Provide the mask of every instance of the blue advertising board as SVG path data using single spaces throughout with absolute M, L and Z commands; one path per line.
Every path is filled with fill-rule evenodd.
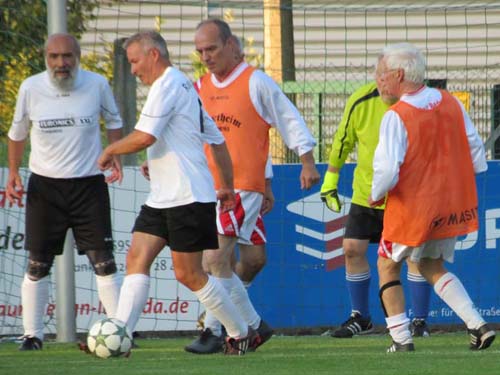
M 249 291 L 256 308 L 269 323 L 277 328 L 286 328 L 334 326 L 344 321 L 350 313 L 350 303 L 345 284 L 345 270 L 342 248 L 343 228 L 350 205 L 354 164 L 346 164 L 341 172 L 339 193 L 344 203 L 341 213 L 336 214 L 326 209 L 320 200 L 319 185 L 308 191 L 301 190 L 299 180 L 301 165 L 278 165 L 274 167 L 273 189 L 276 201 L 273 211 L 264 217 L 267 234 L 267 265 L 257 277 Z M 449 271 L 459 276 L 479 311 L 488 322 L 500 322 L 500 254 L 499 250 L 500 230 L 500 162 L 488 162 L 489 170 L 477 176 L 479 203 L 478 211 L 480 223 L 479 231 L 459 238 L 456 247 L 454 264 L 446 264 Z M 372 278 L 370 290 L 370 307 L 373 323 L 380 325 L 386 324 L 378 296 L 378 278 L 376 268 L 378 244 L 371 244 L 367 252 Z M 428 320 L 429 324 L 457 324 L 462 322 L 457 315 L 433 293 Z M 404 286 L 406 282 L 406 266 L 404 266 L 401 279 Z M 317 166 L 322 176 L 327 165 Z M 410 318 L 413 312 L 409 309 Z

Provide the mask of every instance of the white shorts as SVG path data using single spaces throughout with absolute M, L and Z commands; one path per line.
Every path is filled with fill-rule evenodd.
M 454 253 L 456 241 L 456 237 L 452 237 L 450 238 L 431 240 L 417 247 L 413 247 L 388 241 L 383 238 L 381 239 L 378 250 L 378 255 L 385 258 L 391 259 L 396 262 L 399 262 L 405 258 L 409 258 L 412 262 L 419 263 L 421 258 L 428 258 L 435 259 L 442 258 L 449 263 L 453 263 L 454 259 Z
M 217 228 L 220 235 L 231 237 L 238 237 L 238 243 L 248 245 L 261 245 L 266 243 L 266 235 L 263 221 L 260 213 L 263 200 L 263 195 L 257 192 L 241 191 L 236 191 L 236 204 L 234 210 L 227 212 L 220 212 L 220 204 L 217 205 Z

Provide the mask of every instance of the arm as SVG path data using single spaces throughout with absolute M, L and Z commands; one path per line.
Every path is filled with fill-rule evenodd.
M 221 182 L 221 186 L 217 193 L 217 197 L 221 205 L 221 211 L 225 212 L 234 208 L 235 202 L 233 179 L 233 171 L 232 162 L 225 142 L 218 144 L 210 144 L 211 150 Z
M 262 207 L 261 208 L 261 214 L 264 215 L 270 212 L 274 206 L 275 199 L 274 196 L 272 189 L 272 179 L 268 178 L 266 178 L 265 183 L 265 191 L 263 199 Z
M 313 154 L 312 150 L 300 155 L 300 159 L 302 164 L 302 168 L 300 176 L 301 188 L 308 190 L 314 185 L 318 183 L 320 179 L 320 176 L 316 168 Z
M 5 189 L 6 193 L 6 197 L 10 203 L 10 204 L 14 204 L 17 199 L 18 205 L 22 208 L 22 197 L 24 193 L 24 189 L 23 185 L 22 180 L 19 174 L 19 168 L 23 157 L 26 140 L 19 141 L 15 141 L 9 138 L 8 141 L 8 159 L 9 173 L 6 187 Z
M 477 174 L 486 171 L 488 167 L 486 160 L 484 145 L 481 139 L 478 134 L 476 129 L 473 124 L 462 103 L 457 99 L 457 101 L 461 108 L 465 126 L 466 135 L 468 140 L 471 156 L 475 173 Z
M 313 151 L 316 141 L 310 132 L 298 110 L 286 96 L 272 79 L 263 72 L 256 70 L 251 76 L 249 84 L 251 101 L 259 115 L 268 123 L 276 127 L 287 146 L 297 154 L 301 160 L 304 167 L 304 160 L 308 161 L 312 159 L 314 165 Z M 318 173 L 313 171 L 309 163 L 306 167 L 312 176 Z M 319 174 L 317 179 L 315 183 L 319 181 Z M 316 179 L 313 177 L 312 181 Z
M 17 199 L 19 206 L 22 206 L 22 196 L 24 192 L 24 187 L 19 173 L 19 169 L 23 158 L 26 141 L 29 135 L 30 122 L 29 117 L 28 92 L 26 80 L 20 86 L 13 118 L 11 126 L 8 133 L 8 161 L 9 173 L 6 188 L 6 197 L 10 204 L 14 204 Z
M 403 162 L 406 154 L 407 146 L 407 133 L 403 123 L 399 116 L 393 111 L 388 111 L 384 116 L 381 123 L 380 130 L 379 142 L 374 154 L 373 167 L 374 172 L 373 177 L 371 193 L 369 200 L 370 207 L 382 205 L 385 197 L 385 195 L 398 183 L 400 166 Z
M 123 173 L 121 159 L 120 155 L 113 155 L 113 166 L 111 170 L 111 174 L 106 178 L 106 183 L 112 183 L 117 181 L 121 184 L 123 177 Z M 108 144 L 111 144 L 121 139 L 122 137 L 122 128 L 116 129 L 108 129 L 107 132 Z
M 98 167 L 102 171 L 117 167 L 114 163 L 114 156 L 117 155 L 133 153 L 145 149 L 155 143 L 156 139 L 153 135 L 137 130 L 135 130 L 124 138 L 121 139 L 112 143 L 105 148 L 98 160 Z
M 345 107 L 342 119 L 332 141 L 331 150 L 329 156 L 329 162 L 327 170 L 323 179 L 323 183 L 320 190 L 320 195 L 321 199 L 329 209 L 335 212 L 340 212 L 342 205 L 338 195 L 338 188 L 339 174 L 348 156 L 354 148 L 357 140 L 353 115 L 353 107 L 358 101 L 358 95 L 356 91 L 349 99 Z
M 262 204 L 261 209 L 261 214 L 264 215 L 271 211 L 274 205 L 275 198 L 272 189 L 272 181 L 273 175 L 272 162 L 272 158 L 269 154 L 266 164 L 265 171 L 265 190 Z

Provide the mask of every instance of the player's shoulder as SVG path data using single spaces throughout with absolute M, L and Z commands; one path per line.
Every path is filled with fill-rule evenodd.
M 21 85 L 21 89 L 28 89 L 45 85 L 44 78 L 47 74 L 44 70 L 44 72 L 38 73 L 26 78 L 22 83 Z
M 253 67 L 249 65 L 247 69 L 251 69 L 251 73 L 250 77 L 255 80 L 259 80 L 263 82 L 272 82 L 273 84 L 277 84 L 276 83 L 269 75 L 259 68 Z
M 189 86 L 192 86 L 192 82 L 189 79 L 185 73 L 175 67 L 171 66 L 153 83 L 153 85 L 158 82 L 160 86 L 181 85 L 187 85 L 189 81 Z
M 370 82 L 358 88 L 354 91 L 350 97 L 350 100 L 353 101 L 367 100 L 371 98 L 379 98 L 380 96 L 375 82 Z
M 357 110 L 363 111 L 369 108 L 377 108 L 381 107 L 380 103 L 383 103 L 377 88 L 376 83 L 371 82 L 360 87 L 353 92 L 348 99 L 346 105 L 346 110 L 352 111 Z
M 100 74 L 92 71 L 81 69 L 80 69 L 78 74 L 82 76 L 81 77 L 82 81 L 87 82 L 94 82 L 100 84 L 104 84 L 108 85 L 109 84 L 107 78 Z

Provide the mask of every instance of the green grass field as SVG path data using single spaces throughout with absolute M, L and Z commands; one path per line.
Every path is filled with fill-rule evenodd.
M 373 335 L 348 339 L 334 339 L 330 337 L 308 336 L 287 337 L 275 336 L 256 352 L 240 357 L 227 357 L 221 354 L 198 356 L 184 352 L 183 347 L 190 342 L 191 338 L 147 339 L 138 340 L 139 348 L 134 350 L 129 358 L 119 358 L 104 360 L 85 354 L 77 349 L 76 344 L 45 343 L 44 350 L 39 352 L 19 352 L 15 343 L 0 343 L 0 375 L 24 374 L 106 375 L 179 374 L 255 374 L 259 375 L 272 374 L 332 374 L 336 375 L 347 374 L 369 375 L 373 374 L 396 375 L 416 374 L 420 375 L 471 374 L 500 374 L 500 344 L 496 342 L 487 351 L 473 352 L 468 349 L 468 338 L 464 332 L 455 333 L 435 334 L 429 338 L 419 338 L 415 340 L 416 351 L 412 353 L 385 353 L 385 348 L 391 343 L 388 335 Z

